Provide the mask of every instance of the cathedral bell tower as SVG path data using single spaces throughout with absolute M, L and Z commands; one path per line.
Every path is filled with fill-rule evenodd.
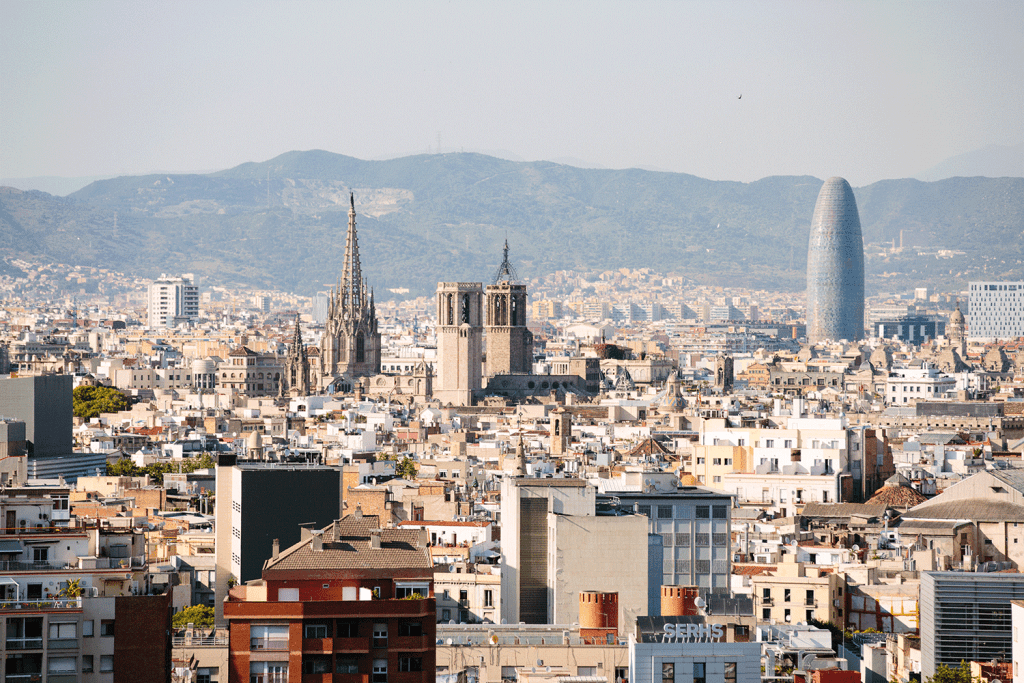
M 506 239 L 504 247 L 503 259 L 492 284 L 486 288 L 486 346 L 487 352 L 486 363 L 488 376 L 503 374 L 527 374 L 532 372 L 533 356 L 533 336 L 526 326 L 526 286 L 517 283 L 518 277 L 509 260 L 509 247 Z
M 472 405 L 474 393 L 482 388 L 483 291 L 482 283 L 440 282 L 437 289 L 437 324 L 438 370 L 433 394 L 442 404 L 463 405 Z

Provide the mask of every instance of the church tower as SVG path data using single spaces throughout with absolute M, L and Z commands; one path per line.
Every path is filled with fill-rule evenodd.
M 437 343 L 438 369 L 433 394 L 442 404 L 463 405 L 472 405 L 474 392 L 482 388 L 482 378 L 483 292 L 482 283 L 440 282 L 437 289 Z
M 289 394 L 295 396 L 306 396 L 311 393 L 309 364 L 305 346 L 301 334 L 299 314 L 296 314 L 294 336 L 285 361 L 284 380 L 279 384 L 282 395 Z
M 328 313 L 321 345 L 321 386 L 325 387 L 343 376 L 350 379 L 380 374 L 381 337 L 379 332 L 372 291 L 367 295 L 366 284 L 362 277 L 356 228 L 356 214 L 354 206 L 354 194 L 350 194 L 350 204 L 348 230 L 342 277 L 336 288 L 332 290 L 328 300 Z
M 533 354 L 533 336 L 526 326 L 526 285 L 516 283 L 518 278 L 508 258 L 509 247 L 506 239 L 504 247 L 504 257 L 492 284 L 486 288 L 487 321 L 486 333 L 487 365 L 487 376 L 532 372 Z

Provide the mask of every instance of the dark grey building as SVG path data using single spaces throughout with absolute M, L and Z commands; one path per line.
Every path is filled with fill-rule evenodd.
M 875 336 L 886 339 L 894 339 L 915 344 L 921 344 L 941 336 L 945 335 L 946 327 L 945 322 L 925 317 L 906 317 L 893 320 L 881 320 L 874 324 Z
M 217 590 L 216 605 L 218 620 L 229 577 L 240 583 L 261 578 L 264 563 L 273 556 L 273 543 L 276 538 L 282 551 L 302 540 L 302 528 L 322 529 L 342 517 L 342 474 L 340 469 L 324 466 L 238 461 L 234 454 L 219 454 L 216 477 Z
M 920 624 L 922 663 L 922 680 L 931 677 L 940 663 L 956 667 L 962 661 L 989 661 L 995 659 L 1008 660 L 1012 654 L 1012 634 L 1011 601 L 1024 599 L 1024 575 L 1017 574 L 955 572 L 926 572 L 921 575 L 920 598 Z
M 855 197 L 849 184 L 844 178 L 832 177 L 825 182 L 818 195 L 811 223 L 807 270 L 807 337 L 811 343 L 825 340 L 858 340 L 864 337 L 864 252 L 862 232 Z
M 71 375 L 43 375 L 0 379 L 0 416 L 11 417 L 24 421 L 26 432 L 26 440 L 29 444 L 30 458 L 46 458 L 68 456 L 73 453 L 72 429 L 73 425 L 73 385 Z

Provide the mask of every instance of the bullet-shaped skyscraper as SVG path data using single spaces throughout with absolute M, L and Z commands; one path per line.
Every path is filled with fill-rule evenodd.
M 862 233 L 855 199 L 851 186 L 844 178 L 834 177 L 826 181 L 820 191 L 815 205 L 810 232 L 807 272 L 807 337 L 811 343 L 825 340 L 859 340 L 864 336 L 864 251 Z

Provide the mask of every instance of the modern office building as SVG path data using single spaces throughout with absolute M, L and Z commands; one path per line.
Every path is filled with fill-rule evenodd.
M 1012 652 L 1012 632 L 1011 601 L 1024 599 L 1024 574 L 953 572 L 926 572 L 921 575 L 920 597 L 921 669 L 922 680 L 933 676 L 939 663 L 955 667 L 962 661 L 989 661 L 995 659 L 1010 659 Z
M 631 634 L 629 641 L 629 679 L 631 683 L 672 683 L 677 682 L 732 683 L 761 680 L 761 642 L 727 642 L 725 635 L 726 631 L 722 625 L 709 623 L 705 617 L 698 615 L 666 617 L 645 617 L 637 620 L 635 634 Z
M 731 568 L 730 542 L 732 495 L 700 486 L 683 486 L 675 490 L 661 491 L 652 486 L 648 492 L 626 491 L 614 491 L 600 497 L 602 502 L 609 502 L 610 498 L 618 498 L 621 506 L 634 509 L 649 519 L 649 532 L 660 535 L 663 540 L 663 560 L 662 585 L 677 585 L 698 586 L 702 595 L 712 593 L 725 595 L 729 592 Z
M 24 422 L 26 446 L 30 459 L 69 456 L 73 451 L 72 429 L 73 425 L 73 384 L 71 375 L 38 375 L 32 376 L 0 379 L 0 417 L 14 418 Z
M 276 550 L 262 569 L 262 583 L 233 587 L 223 608 L 230 630 L 229 682 L 328 681 L 387 683 L 433 683 L 435 679 L 435 605 L 428 533 L 419 529 L 381 528 L 379 517 L 357 511 L 322 528 L 304 531 L 302 540 L 289 548 Z
M 807 267 L 807 337 L 811 343 L 825 340 L 858 340 L 864 337 L 864 247 L 856 201 L 851 187 L 845 179 L 834 176 L 825 182 L 819 193 L 812 218 Z
M 1012 339 L 1024 336 L 1024 281 L 1001 281 L 997 282 L 971 282 L 968 315 L 968 336 L 972 339 Z
M 910 316 L 898 318 L 881 320 L 873 323 L 872 328 L 876 337 L 886 339 L 894 339 L 919 345 L 946 334 L 946 325 L 944 321 L 921 316 Z
M 199 313 L 199 292 L 193 274 L 184 274 L 179 277 L 170 277 L 163 275 L 150 285 L 148 301 L 149 327 L 153 329 L 174 327 L 180 324 L 198 319 Z

